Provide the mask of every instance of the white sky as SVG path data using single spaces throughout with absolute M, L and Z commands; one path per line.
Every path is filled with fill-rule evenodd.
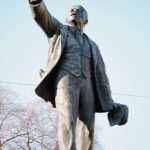
M 93 1 L 69 0 L 70 1 L 62 0 L 57 0 L 53 1 L 49 0 L 44 0 L 51 14 L 65 24 L 65 20 L 67 11 L 72 5 L 77 4 L 83 5 L 87 9 L 89 16 L 89 22 L 85 30 L 89 37 L 96 42 L 99 46 L 106 65 L 107 73 L 110 80 L 112 93 L 122 93 L 129 94 L 150 96 L 150 26 L 150 0 L 104 0 L 106 1 L 98 0 Z M 23 83 L 37 84 L 40 80 L 38 73 L 39 69 L 45 67 L 48 47 L 48 43 L 46 37 L 40 29 L 35 23 L 32 18 L 28 3 L 28 0 L 21 1 L 17 0 L 9 1 L 0 1 L 0 66 L 1 70 L 0 77 L 0 81 L 18 82 Z M 113 95 L 114 100 L 128 105 L 130 110 L 128 125 L 120 127 L 118 126 L 110 127 L 108 123 L 106 114 L 96 114 L 97 119 L 96 123 L 102 127 L 102 131 L 99 133 L 100 139 L 105 149 L 106 150 L 150 150 L 150 121 L 149 117 L 150 111 L 150 98 L 133 97 Z M 32 87 L 12 85 L 11 88 L 20 95 L 24 101 L 29 99 L 30 97 L 34 97 L 34 91 Z

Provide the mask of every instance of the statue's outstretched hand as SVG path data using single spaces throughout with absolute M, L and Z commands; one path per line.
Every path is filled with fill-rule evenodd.
M 39 3 L 43 0 L 29 0 L 29 3 L 34 5 Z

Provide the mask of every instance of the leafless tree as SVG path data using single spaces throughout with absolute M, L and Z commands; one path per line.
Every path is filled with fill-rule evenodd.
M 20 109 L 18 108 L 17 107 L 17 106 L 13 101 L 15 97 L 16 96 L 12 93 L 7 89 L 7 90 L 4 88 L 0 86 L 0 149 L 6 149 L 3 147 L 8 147 L 10 142 L 14 139 L 18 137 L 21 137 L 25 135 L 25 133 L 18 132 L 17 128 L 17 124 L 16 119 L 17 119 L 17 115 Z
M 22 147 L 28 150 L 34 149 L 45 150 L 53 150 L 57 139 L 56 132 L 57 128 L 55 124 L 56 122 L 54 118 L 54 116 L 52 120 L 50 113 L 52 110 L 52 108 L 50 104 L 49 105 L 44 102 L 41 100 L 36 100 L 35 99 L 34 104 L 30 104 L 30 106 L 27 106 L 22 112 L 21 118 L 19 119 L 20 121 L 20 125 L 22 133 L 23 132 L 27 134 L 22 138 L 14 140 L 18 147 L 22 148 Z
M 32 104 L 31 102 L 27 107 L 23 107 L 20 105 L 18 106 L 14 101 L 16 98 L 13 93 L 6 89 L 0 86 L 0 150 L 2 149 L 4 150 L 11 149 L 11 150 L 15 149 L 20 150 L 29 150 L 34 149 L 39 150 L 53 150 L 56 144 L 57 136 L 56 132 L 57 128 L 57 122 L 55 118 L 56 114 L 52 110 L 50 103 L 46 104 L 43 100 L 39 99 L 34 100 Z

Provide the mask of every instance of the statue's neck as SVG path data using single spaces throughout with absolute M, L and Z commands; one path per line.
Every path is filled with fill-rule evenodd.
M 73 25 L 68 24 L 70 27 L 75 29 L 79 30 L 82 35 L 83 33 L 83 28 L 81 26 Z

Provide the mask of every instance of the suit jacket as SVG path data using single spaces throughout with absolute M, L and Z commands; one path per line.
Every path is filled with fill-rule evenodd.
M 57 71 L 57 64 L 60 58 L 64 48 L 67 37 L 68 30 L 66 25 L 64 25 L 60 23 L 54 18 L 50 15 L 46 8 L 44 4 L 44 2 L 42 2 L 36 5 L 30 5 L 33 17 L 38 24 L 43 30 L 46 34 L 48 38 L 50 45 L 48 53 L 48 57 L 46 70 L 43 76 L 41 81 L 35 90 L 36 94 L 43 98 L 46 101 L 50 101 L 54 106 L 55 108 L 55 101 L 54 82 L 53 84 Z M 92 56 L 92 68 L 94 79 L 93 77 L 94 88 L 96 100 L 96 109 L 95 107 L 96 112 L 104 112 L 109 111 L 113 109 L 113 103 L 110 90 L 109 81 L 106 74 L 105 67 L 103 60 L 98 47 L 86 34 L 91 48 Z M 57 28 L 52 27 L 53 23 L 58 24 Z

